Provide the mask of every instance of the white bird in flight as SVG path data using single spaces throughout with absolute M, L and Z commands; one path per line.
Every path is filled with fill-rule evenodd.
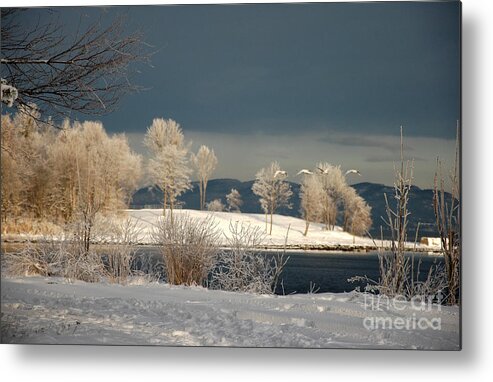
M 323 169 L 319 167 L 317 167 L 317 168 L 321 174 L 323 174 L 327 175 L 329 172 L 330 168 Z
M 358 170 L 354 169 L 351 169 L 347 171 L 346 170 L 345 175 L 352 174 L 356 174 L 360 176 L 361 176 L 361 174 Z
M 283 170 L 277 170 L 274 175 L 274 178 L 277 178 L 279 174 L 280 175 L 286 177 L 288 176 L 287 172 Z
M 296 174 L 297 176 L 301 174 L 312 175 L 313 175 L 313 172 L 310 171 L 306 169 L 303 169 L 301 170 Z

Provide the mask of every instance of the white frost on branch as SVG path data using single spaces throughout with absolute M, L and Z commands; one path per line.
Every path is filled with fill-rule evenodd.
M 1 101 L 7 105 L 8 107 L 12 107 L 15 101 L 18 97 L 18 89 L 13 86 L 8 84 L 6 80 L 2 78 L 1 81 Z

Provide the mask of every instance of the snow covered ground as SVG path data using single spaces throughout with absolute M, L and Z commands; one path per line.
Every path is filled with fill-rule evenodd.
M 410 302 L 395 304 L 379 304 L 380 310 L 372 310 L 376 305 L 358 293 L 275 296 L 213 291 L 198 287 L 185 287 L 162 284 L 130 285 L 125 286 L 82 282 L 69 283 L 60 278 L 21 277 L 17 278 L 2 278 L 1 329 L 2 343 L 103 344 L 276 347 L 438 349 L 459 350 L 459 307 L 413 306 Z M 387 320 L 387 327 L 376 327 L 377 317 Z M 402 322 L 413 318 L 414 324 L 410 322 L 403 329 Z
M 286 249 L 305 250 L 315 249 L 320 250 L 351 251 L 356 250 L 378 250 L 382 245 L 388 249 L 390 245 L 389 241 L 374 240 L 368 237 L 354 236 L 348 232 L 344 232 L 341 227 L 336 226 L 334 230 L 325 230 L 323 224 L 311 223 L 307 236 L 303 235 L 305 228 L 305 221 L 299 218 L 275 214 L 273 221 L 272 235 L 266 235 L 262 247 L 278 249 L 284 247 L 286 236 L 288 234 Z M 226 242 L 226 238 L 229 234 L 229 224 L 237 222 L 259 228 L 262 232 L 266 232 L 265 214 L 260 214 L 225 212 L 216 212 L 182 209 L 176 209 L 174 215 L 186 214 L 195 219 L 205 219 L 212 214 L 217 227 L 223 232 L 224 245 Z M 134 210 L 125 210 L 126 215 L 135 221 L 140 232 L 139 244 L 153 244 L 152 233 L 159 219 L 163 216 L 162 209 L 142 209 Z M 19 242 L 43 240 L 47 237 L 40 234 L 25 233 L 21 234 L 2 234 L 2 242 Z M 408 243 L 409 250 L 438 253 L 440 249 L 439 242 L 429 240 L 429 244 L 413 243 Z M 107 242 L 107 238 L 93 234 L 94 242 Z M 50 239 L 63 239 L 63 234 L 60 227 L 60 234 L 49 234 Z
M 274 214 L 272 235 L 266 235 L 263 245 L 267 247 L 283 247 L 288 232 L 287 247 L 298 249 L 332 249 L 336 250 L 351 249 L 375 249 L 375 243 L 370 238 L 354 236 L 349 233 L 342 231 L 341 227 L 336 227 L 334 231 L 323 230 L 323 224 L 311 223 L 307 236 L 303 235 L 305 228 L 305 221 L 294 217 Z M 229 228 L 230 222 L 257 226 L 265 233 L 265 215 L 260 214 L 222 212 L 213 212 L 183 209 L 174 211 L 174 214 L 189 214 L 192 218 L 205 219 L 209 214 L 213 214 L 215 221 L 226 236 L 229 235 Z M 152 231 L 156 225 L 158 219 L 162 218 L 162 209 L 142 209 L 140 210 L 127 210 L 128 215 L 139 222 L 139 226 L 142 230 L 142 243 L 152 243 Z M 417 244 L 416 249 L 429 251 L 438 249 L 440 247 Z M 409 248 L 413 248 L 414 244 L 409 242 Z M 380 247 L 381 241 L 377 240 L 376 244 Z M 389 243 L 384 241 L 384 246 L 389 246 Z

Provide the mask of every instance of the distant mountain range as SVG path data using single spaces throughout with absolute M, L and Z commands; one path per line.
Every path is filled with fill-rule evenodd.
M 433 190 L 424 190 L 413 185 L 410 194 L 409 210 L 411 214 L 409 218 L 408 233 L 410 242 L 414 239 L 418 222 L 420 222 L 419 236 L 437 236 L 433 206 Z M 390 203 L 396 205 L 393 196 L 394 191 L 393 187 L 374 183 L 364 182 L 352 185 L 359 195 L 363 197 L 372 208 L 373 225 L 370 233 L 375 239 L 380 238 L 380 227 L 382 226 L 384 233 L 384 237 L 388 237 L 389 232 L 381 217 L 386 217 L 384 193 L 386 193 Z M 242 212 L 251 213 L 262 213 L 258 199 L 253 193 L 251 189 L 254 181 L 247 181 L 243 182 L 235 179 L 214 179 L 209 181 L 207 188 L 207 202 L 219 198 L 226 206 L 226 195 L 234 188 L 238 190 L 243 200 Z M 163 193 L 156 187 L 151 186 L 140 189 L 134 194 L 130 204 L 130 208 L 162 208 Z M 192 182 L 192 188 L 180 196 L 179 200 L 183 208 L 194 209 L 199 209 L 199 188 L 197 182 Z M 300 213 L 299 184 L 290 182 L 293 193 L 291 200 L 292 209 L 282 208 L 277 213 L 285 215 L 299 217 Z M 445 196 L 450 199 L 450 193 Z

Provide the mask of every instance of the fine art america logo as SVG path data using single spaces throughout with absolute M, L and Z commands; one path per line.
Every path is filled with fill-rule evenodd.
M 381 295 L 365 294 L 364 303 L 364 307 L 366 311 L 376 312 L 363 318 L 363 326 L 368 330 L 384 329 L 389 330 L 441 330 L 441 317 L 433 317 L 433 312 L 440 312 L 444 295 L 439 291 L 436 295 L 426 296 L 413 296 L 409 302 L 404 296 L 399 295 L 393 298 Z M 392 313 L 387 315 L 384 313 Z

